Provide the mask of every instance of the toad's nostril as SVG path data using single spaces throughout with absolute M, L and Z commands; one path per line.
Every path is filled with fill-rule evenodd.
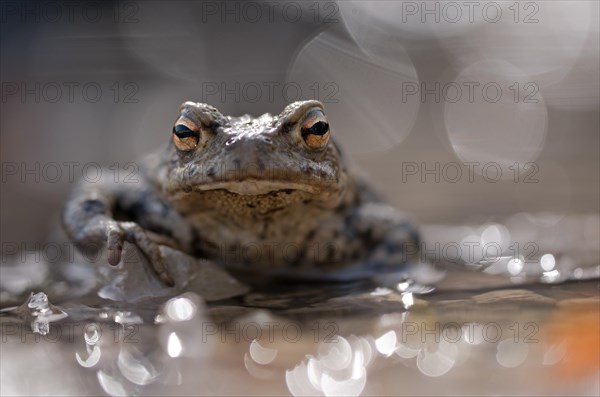
M 264 138 L 264 142 L 270 144 L 274 143 L 273 142 L 271 138 Z

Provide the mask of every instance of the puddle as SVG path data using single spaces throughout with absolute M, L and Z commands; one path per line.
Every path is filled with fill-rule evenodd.
M 314 288 L 291 288 L 286 292 L 250 293 L 234 301 L 206 303 L 198 294 L 185 293 L 161 303 L 156 301 L 92 307 L 70 302 L 55 306 L 45 300 L 45 294 L 36 293 L 18 309 L 4 309 L 2 315 L 2 395 L 64 394 L 95 395 L 280 394 L 305 395 L 432 395 L 461 394 L 572 394 L 595 395 L 598 390 L 599 314 L 598 281 L 584 281 L 552 286 L 540 285 L 533 289 L 503 289 L 480 293 L 436 292 L 428 296 L 363 285 L 345 286 L 335 294 L 330 286 L 325 296 Z M 34 380 L 19 382 L 24 366 L 35 371 Z
M 403 272 L 343 283 L 282 281 L 249 288 L 210 263 L 165 250 L 175 263 L 176 288 L 162 288 L 145 270 L 144 264 L 97 271 L 83 263 L 52 272 L 40 263 L 19 268 L 3 267 L 0 318 L 2 345 L 0 380 L 2 395 L 295 395 L 347 396 L 372 395 L 599 395 L 600 325 L 599 266 L 593 251 L 577 250 L 578 255 L 541 246 L 539 254 L 531 261 L 521 257 L 466 263 L 422 263 Z M 42 272 L 43 277 L 26 278 L 32 272 Z M 479 229 L 489 237 L 489 225 Z

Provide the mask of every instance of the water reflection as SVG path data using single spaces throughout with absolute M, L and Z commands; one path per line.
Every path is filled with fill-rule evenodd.
M 333 341 L 320 343 L 317 356 L 309 356 L 307 361 L 299 364 L 290 371 L 286 371 L 285 379 L 289 391 L 296 396 L 307 395 L 341 396 L 339 395 L 356 396 L 361 394 L 366 384 L 367 376 L 366 368 L 369 364 L 371 352 L 369 348 L 364 351 L 364 344 L 357 336 L 352 336 L 348 339 L 338 335 Z
M 278 354 L 278 350 L 266 347 L 261 346 L 260 342 L 257 340 L 253 340 L 250 346 L 249 351 L 250 356 L 254 362 L 262 365 L 266 365 L 272 362 Z
M 85 353 L 81 353 L 80 351 L 75 351 L 75 356 L 77 363 L 81 366 L 85 368 L 91 368 L 95 366 L 100 360 L 102 353 L 100 348 L 97 344 L 99 340 L 99 331 L 98 326 L 94 323 L 89 323 L 85 328 L 83 337 L 85 342 Z
M 205 331 L 205 322 L 204 305 L 202 299 L 197 295 L 193 293 L 187 293 L 170 299 L 162 306 L 160 313 L 155 318 L 155 322 L 159 325 L 158 332 L 159 342 L 165 351 L 171 358 L 175 358 L 183 356 L 194 358 L 202 358 L 210 355 L 211 346 L 205 336 L 198 338 L 198 335 Z
M 97 376 L 98 382 L 104 391 L 106 393 L 110 396 L 116 397 L 127 396 L 131 395 L 131 392 L 124 388 L 123 384 L 116 378 L 110 375 L 102 370 L 97 371 Z
M 377 337 L 375 344 L 378 352 L 386 356 L 389 356 L 394 353 L 397 343 L 397 336 L 395 331 L 391 330 L 386 333 L 378 338 Z
M 416 358 L 417 367 L 423 374 L 432 377 L 438 377 L 444 375 L 454 366 L 459 352 L 457 346 L 442 340 L 441 342 L 432 348 L 432 350 L 426 349 L 421 349 Z
M 514 284 L 521 284 L 527 282 L 560 283 L 570 279 L 596 278 L 600 272 L 598 261 L 600 250 L 598 243 L 598 233 L 589 226 L 600 227 L 600 221 L 597 214 L 564 216 L 563 214 L 544 213 L 538 214 L 518 213 L 501 222 L 496 222 L 479 226 L 453 226 L 433 225 L 423 228 L 426 239 L 423 246 L 423 252 L 430 252 L 429 257 L 451 263 L 462 263 L 467 268 L 482 271 L 488 274 L 505 276 Z
M 501 366 L 508 368 L 512 368 L 520 366 L 526 359 L 529 352 L 529 348 L 528 344 L 522 341 L 517 341 L 510 339 L 506 339 L 497 344 L 497 348 L 496 359 Z
M 134 347 L 132 348 L 120 350 L 117 361 L 118 367 L 120 371 L 126 379 L 135 384 L 143 386 L 152 383 L 158 375 L 157 371 L 149 360 L 139 351 Z
M 175 332 L 171 332 L 168 336 L 167 341 L 167 351 L 170 357 L 171 357 L 175 358 L 180 356 L 183 350 L 182 344 L 179 338 Z
M 154 324 L 143 321 L 145 317 L 127 308 L 77 309 L 58 307 L 39 296 L 30 306 L 40 309 L 50 308 L 91 319 L 81 324 L 81 333 L 76 333 L 74 341 L 64 344 L 58 339 L 64 353 L 52 352 L 56 369 L 76 362 L 84 379 L 93 376 L 100 390 L 109 395 L 184 394 L 220 390 L 227 394 L 252 393 L 332 396 L 343 395 L 378 394 L 385 390 L 401 390 L 407 394 L 422 392 L 441 394 L 444 390 L 426 383 L 409 381 L 421 378 L 442 378 L 457 392 L 474 391 L 483 392 L 511 390 L 484 383 L 463 384 L 460 379 L 492 373 L 499 379 L 512 380 L 518 367 L 520 382 L 541 391 L 558 370 L 561 378 L 584 379 L 580 391 L 589 393 L 588 379 L 598 365 L 598 315 L 597 282 L 561 285 L 565 299 L 545 297 L 528 290 L 506 290 L 458 295 L 442 291 L 436 294 L 415 296 L 412 292 L 403 292 L 411 283 L 395 290 L 378 286 L 346 302 L 345 315 L 328 317 L 325 323 L 318 317 L 318 307 L 310 316 L 310 309 L 299 317 L 280 309 L 279 316 L 267 310 L 251 310 L 242 315 L 234 314 L 223 321 L 215 321 L 214 313 L 223 313 L 224 306 L 208 307 L 198 295 L 187 293 L 152 305 Z M 378 313 L 375 305 L 369 314 L 356 308 L 375 298 L 397 303 L 396 309 L 385 313 Z M 3 373 L 10 373 L 15 364 L 2 357 Z M 4 331 L 3 337 L 17 339 L 20 335 Z M 236 373 L 236 382 L 231 383 L 225 373 Z M 68 358 L 60 358 L 70 347 L 74 349 Z M 122 335 L 132 325 L 135 334 Z M 61 322 L 53 322 L 50 327 L 60 326 Z M 31 354 L 21 350 L 22 358 Z M 335 324 L 333 328 L 325 328 L 325 324 Z M 8 344 L 10 354 L 10 349 L 21 346 Z M 527 378 L 527 372 L 538 374 Z
M 597 241 L 598 215 L 520 214 L 480 225 L 425 226 L 425 240 L 446 244 L 462 241 L 471 247 L 495 246 L 495 251 L 462 253 L 453 267 L 427 257 L 415 267 L 351 285 L 280 285 L 247 294 L 243 298 L 207 303 L 199 294 L 188 292 L 169 298 L 152 298 L 134 303 L 99 301 L 84 307 L 81 301 L 53 304 L 44 292 L 33 293 L 22 305 L 0 311 L 3 340 L 2 383 L 17 391 L 23 386 L 3 380 L 33 359 L 46 369 L 48 389 L 66 368 L 79 373 L 108 395 L 183 394 L 220 390 L 227 394 L 255 394 L 332 395 L 382 394 L 391 390 L 414 393 L 443 394 L 447 389 L 414 379 L 441 378 L 457 392 L 511 393 L 512 377 L 542 393 L 563 378 L 570 382 L 569 394 L 594 394 L 598 386 L 589 379 L 598 372 L 599 345 L 597 341 L 600 304 L 596 294 L 600 272 Z M 484 379 L 490 372 L 504 383 L 495 386 L 482 382 L 466 385 L 460 380 L 469 375 Z M 23 349 L 34 343 L 42 343 L 45 349 Z M 226 373 L 235 373 L 237 382 L 232 382 Z
M 553 270 L 556 264 L 556 262 L 555 257 L 551 254 L 544 254 L 540 259 L 540 264 L 542 268 L 545 272 L 549 272 Z
M 564 358 L 567 351 L 566 341 L 563 340 L 562 342 L 556 344 L 552 344 L 546 351 L 543 358 L 543 365 L 554 365 L 561 361 Z

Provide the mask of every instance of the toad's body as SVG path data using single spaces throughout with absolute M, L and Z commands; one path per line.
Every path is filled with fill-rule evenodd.
M 159 276 L 168 284 L 172 283 L 167 264 L 163 263 L 156 243 L 169 245 L 195 256 L 213 259 L 230 269 L 258 274 L 288 270 L 301 274 L 327 274 L 335 270 L 353 268 L 371 269 L 392 268 L 406 262 L 408 253 L 416 253 L 418 238 L 415 228 L 396 210 L 379 202 L 365 185 L 351 176 L 331 135 L 322 104 L 316 101 L 291 103 L 279 116 L 263 115 L 258 118 L 224 116 L 210 105 L 187 102 L 182 105 L 172 133 L 172 142 L 165 152 L 153 157 L 142 166 L 134 181 L 114 182 L 112 175 L 99 183 L 80 185 L 67 204 L 63 213 L 63 222 L 68 235 L 84 250 L 94 250 L 107 243 L 110 264 L 119 264 L 124 240 L 136 244 L 148 258 Z

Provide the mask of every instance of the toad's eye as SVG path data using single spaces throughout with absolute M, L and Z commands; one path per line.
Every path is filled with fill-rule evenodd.
M 200 129 L 193 122 L 188 119 L 184 118 L 180 118 L 176 123 L 173 129 L 173 133 L 172 138 L 174 143 L 178 150 L 183 151 L 189 151 L 195 148 L 198 144 L 200 137 Z
M 315 110 L 309 114 L 302 124 L 301 131 L 302 136 L 306 144 L 312 149 L 319 149 L 324 147 L 327 145 L 330 136 L 329 125 L 326 120 L 324 114 L 319 110 Z

